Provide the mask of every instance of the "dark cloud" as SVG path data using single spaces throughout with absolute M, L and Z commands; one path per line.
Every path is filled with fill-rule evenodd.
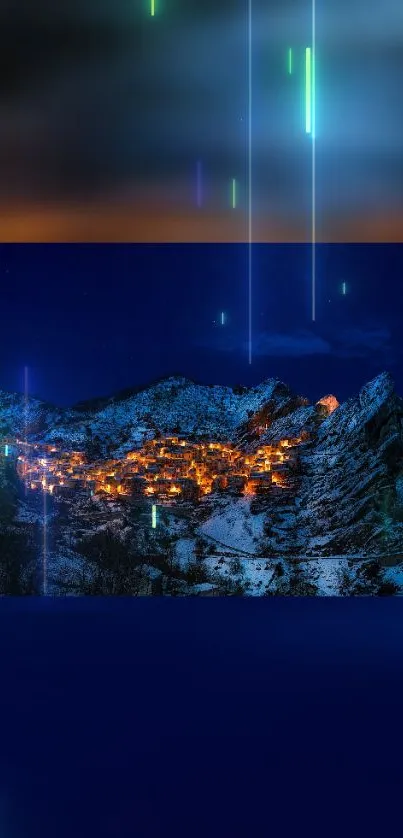
M 323 335 L 307 330 L 285 331 L 281 333 L 261 331 L 253 336 L 253 354 L 255 358 L 263 357 L 280 358 L 300 358 L 309 356 L 328 355 L 337 358 L 364 358 L 368 359 L 372 356 L 381 356 L 389 363 L 396 356 L 392 346 L 392 337 L 389 329 L 382 327 L 351 327 L 334 332 L 328 328 Z M 241 344 L 234 335 L 228 334 L 224 330 L 210 339 L 198 340 L 195 345 L 211 350 L 212 349 L 223 352 L 235 352 L 247 354 L 248 344 Z
M 258 356 L 279 357 L 298 357 L 314 355 L 326 355 L 330 353 L 331 349 L 330 344 L 321 337 L 308 331 L 302 331 L 292 334 L 268 334 L 270 333 L 259 334 L 254 341 L 254 354 Z

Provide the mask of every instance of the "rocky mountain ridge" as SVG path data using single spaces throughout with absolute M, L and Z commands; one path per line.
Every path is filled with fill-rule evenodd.
M 119 456 L 153 435 L 179 432 L 190 437 L 232 441 L 248 451 L 286 437 L 302 437 L 297 462 L 294 466 L 295 490 L 280 497 L 256 499 L 248 506 L 240 505 L 236 516 L 246 516 L 249 529 L 259 519 L 261 525 L 256 531 L 253 547 L 256 555 L 285 557 L 389 554 L 399 552 L 403 542 L 403 400 L 396 395 L 392 378 L 388 373 L 382 373 L 362 388 L 358 395 L 339 405 L 328 397 L 313 405 L 295 394 L 279 379 L 270 379 L 253 388 L 208 387 L 177 377 L 167 379 L 121 400 L 111 400 L 99 409 L 61 410 L 32 399 L 26 403 L 22 396 L 0 393 L 0 433 L 16 436 L 28 432 L 31 438 L 85 450 L 97 443 L 99 456 Z M 209 534 L 219 533 L 221 543 L 233 543 L 234 532 L 233 519 L 227 507 L 236 502 L 228 498 L 221 513 L 220 500 L 211 496 L 208 503 L 213 510 L 214 525 Z M 237 549 L 242 550 L 245 528 L 240 527 Z
M 267 413 L 285 410 L 289 413 L 302 400 L 292 394 L 288 387 L 277 379 L 271 378 L 253 388 L 234 388 L 218 385 L 209 386 L 197 384 L 185 378 L 171 377 L 122 399 L 110 399 L 98 409 L 72 408 L 64 410 L 47 405 L 36 399 L 30 399 L 26 402 L 22 395 L 0 393 L 0 421 L 5 431 L 14 436 L 28 434 L 29 438 L 52 442 L 58 442 L 78 448 L 84 448 L 91 437 L 98 437 L 102 445 L 109 453 L 117 456 L 140 442 L 145 437 L 151 437 L 156 433 L 167 434 L 178 432 L 197 438 L 204 437 L 219 440 L 232 440 L 253 416 L 256 422 Z

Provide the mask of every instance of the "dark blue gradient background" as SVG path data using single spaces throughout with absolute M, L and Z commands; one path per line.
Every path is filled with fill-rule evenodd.
M 368 834 L 368 824 L 379 834 L 389 834 L 399 811 L 402 776 L 403 620 L 400 600 L 342 600 L 196 601 L 2 601 L 0 619 L 2 737 L 0 753 L 1 833 L 12 838 L 66 838 L 86 836 L 196 836 L 337 835 Z
M 29 394 L 63 406 L 101 395 L 115 394 L 124 388 L 145 386 L 162 377 L 179 374 L 205 384 L 254 386 L 270 377 L 279 377 L 298 393 L 314 401 L 331 392 L 341 401 L 354 395 L 367 382 L 386 369 L 392 374 L 399 395 L 403 393 L 403 342 L 401 306 L 401 280 L 403 273 L 403 245 L 341 245 L 329 244 L 316 247 L 316 323 L 311 320 L 311 247 L 302 245 L 257 245 L 253 247 L 252 342 L 252 366 L 248 362 L 248 250 L 243 245 L 3 245 L 0 249 L 1 312 L 0 347 L 0 389 L 13 392 L 24 390 L 24 366 L 29 366 Z M 225 329 L 218 324 L 222 310 L 226 316 Z M 345 297 L 341 292 L 343 280 L 349 289 Z

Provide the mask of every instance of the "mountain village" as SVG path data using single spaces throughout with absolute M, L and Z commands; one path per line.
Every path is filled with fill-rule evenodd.
M 252 454 L 248 454 L 233 445 L 216 442 L 192 443 L 180 436 L 168 437 L 148 440 L 141 448 L 128 452 L 124 458 L 90 463 L 82 452 L 60 450 L 54 446 L 28 443 L 20 440 L 6 442 L 8 453 L 16 457 L 18 474 L 27 488 L 33 491 L 43 491 L 56 496 L 71 496 L 79 493 L 93 496 L 97 494 L 156 499 L 159 503 L 170 504 L 177 501 L 197 502 L 202 496 L 218 491 L 249 495 L 270 493 L 274 495 L 292 489 L 300 439 L 284 439 L 274 445 L 265 445 Z

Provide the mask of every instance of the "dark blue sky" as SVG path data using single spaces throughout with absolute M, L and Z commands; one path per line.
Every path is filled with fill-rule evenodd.
M 247 251 L 244 245 L 3 245 L 0 253 L 2 288 L 2 328 L 0 334 L 0 387 L 5 390 L 23 390 L 23 366 L 28 366 L 31 393 L 62 405 L 149 382 L 158 377 L 179 373 L 204 383 L 255 384 L 270 376 L 279 376 L 300 393 L 314 399 L 332 391 L 340 400 L 355 393 L 361 385 L 385 368 L 392 372 L 399 392 L 403 394 L 402 339 L 400 297 L 403 272 L 403 247 L 396 245 L 330 245 L 317 247 L 317 322 L 311 323 L 311 255 L 309 245 L 260 245 L 253 248 L 253 364 L 248 365 L 248 308 Z M 225 311 L 226 325 L 220 326 L 220 312 Z M 347 293 L 341 294 L 344 281 Z
M 398 598 L 321 599 L 219 600 L 154 600 L 84 599 L 78 602 L 27 598 L 2 602 L 0 625 L 2 739 L 0 751 L 0 834 L 6 838 L 148 838 L 288 835 L 335 836 L 357 834 L 394 834 L 401 815 L 402 759 L 402 731 L 398 721 L 403 700 L 401 603 Z

